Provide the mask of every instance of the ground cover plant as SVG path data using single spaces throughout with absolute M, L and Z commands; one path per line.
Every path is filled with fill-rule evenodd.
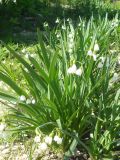
M 92 16 L 88 22 L 84 20 L 80 19 L 77 25 L 74 25 L 70 19 L 61 22 L 58 17 L 56 21 L 57 27 L 51 31 L 48 23 L 44 23 L 45 32 L 37 31 L 38 35 L 38 43 L 34 51 L 30 54 L 27 49 L 16 50 L 2 42 L 1 43 L 9 52 L 9 62 L 13 61 L 13 67 L 10 68 L 9 64 L 7 65 L 1 61 L 0 75 L 1 85 L 0 97 L 3 101 L 8 102 L 9 108 L 9 112 L 5 118 L 5 121 L 8 125 L 7 129 L 13 130 L 14 132 L 27 134 L 29 137 L 35 136 L 34 142 L 35 141 L 37 149 L 41 148 L 45 151 L 48 147 L 52 147 L 56 150 L 61 150 L 64 154 L 64 159 L 68 159 L 76 153 L 76 151 L 85 152 L 87 157 L 95 160 L 107 158 L 110 159 L 119 159 L 119 144 L 120 137 L 119 133 L 120 123 L 120 108 L 119 71 L 120 60 L 119 53 L 119 21 L 117 15 L 113 20 L 109 21 L 107 16 L 103 19 L 100 18 L 96 21 Z M 6 126 L 3 121 L 1 124 L 1 130 L 4 130 Z M 9 85 L 9 91 L 4 90 Z

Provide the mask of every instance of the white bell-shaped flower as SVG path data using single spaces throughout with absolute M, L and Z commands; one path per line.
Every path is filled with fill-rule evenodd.
M 96 43 L 94 46 L 94 50 L 95 52 L 99 51 L 99 45 Z
M 67 72 L 68 74 L 72 74 L 76 73 L 77 68 L 75 64 L 74 64 L 69 68 L 68 68 Z
M 83 71 L 82 68 L 78 68 L 80 69 L 77 69 L 75 74 L 79 76 L 81 76 Z

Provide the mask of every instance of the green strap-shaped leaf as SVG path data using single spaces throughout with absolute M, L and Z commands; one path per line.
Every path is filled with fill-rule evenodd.
M 26 95 L 27 97 L 27 93 L 19 87 L 18 86 L 13 80 L 6 75 L 1 72 L 0 73 L 0 80 L 1 80 L 11 87 L 18 95 Z
M 55 74 L 56 70 L 55 65 L 57 62 L 57 53 L 55 52 L 50 65 L 49 76 L 50 80 L 55 79 Z
M 38 39 L 40 44 L 43 60 L 44 58 L 44 62 L 48 70 L 49 70 L 50 63 L 47 51 L 45 47 L 45 45 L 42 38 L 42 35 L 39 29 L 37 29 L 38 37 Z
M 49 83 L 49 79 L 47 75 L 40 65 L 38 63 L 33 57 L 31 57 L 29 58 L 31 62 L 38 71 L 39 73 L 46 82 Z
M 32 78 L 29 73 L 27 73 L 23 68 L 22 70 L 23 74 L 25 78 L 29 85 L 29 87 L 31 91 L 31 92 L 33 95 L 34 96 L 38 98 L 40 97 L 40 93 L 35 84 L 33 79 Z
M 36 83 L 37 89 L 38 87 L 40 91 L 43 87 L 46 91 L 47 90 L 47 86 L 46 85 L 41 79 L 41 78 L 30 65 L 30 64 L 25 61 L 21 56 L 8 46 L 4 44 L 9 51 L 23 64 L 25 68 L 27 68 L 29 72 L 33 78 L 35 83 Z
M 0 92 L 0 98 L 4 99 L 5 100 L 16 102 L 17 100 L 18 99 L 10 95 L 3 92 Z

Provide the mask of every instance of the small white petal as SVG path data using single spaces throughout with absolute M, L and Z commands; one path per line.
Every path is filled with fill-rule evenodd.
M 25 47 L 24 49 L 23 47 L 22 52 L 25 53 L 26 51 Z
M 73 64 L 67 71 L 68 74 L 72 74 L 76 73 L 77 68 L 75 64 Z
M 71 49 L 73 48 L 74 44 L 73 42 L 72 42 L 68 44 L 68 48 Z
M 26 104 L 31 104 L 31 100 L 29 99 L 27 99 L 26 102 Z
M 32 101 L 32 104 L 35 104 L 36 102 L 34 98 Z
M 21 95 L 19 99 L 21 100 L 19 101 L 26 101 L 26 97 L 23 95 Z
M 68 36 L 71 40 L 74 36 L 71 32 Z
M 67 51 L 70 53 L 74 52 L 73 51 L 73 49 L 71 48 Z
M 101 62 L 98 63 L 98 68 L 103 68 L 103 63 Z
M 56 135 L 55 134 L 54 141 L 56 141 L 60 138 Z
M 99 51 L 99 46 L 100 45 L 96 44 L 94 46 L 94 51 L 97 51 L 95 52 Z
M 42 149 L 40 150 L 45 151 L 48 147 L 46 143 L 41 143 L 39 147 L 39 149 Z
M 100 59 L 102 62 L 103 64 L 105 61 L 105 57 L 101 56 Z
M 87 55 L 92 56 L 93 54 L 93 53 L 90 49 L 87 54 Z
M 75 74 L 79 76 L 81 76 L 83 71 L 82 68 L 78 68 L 80 69 L 77 69 Z
M 60 138 L 57 140 L 57 144 L 62 144 L 62 138 Z
M 60 34 L 57 34 L 56 37 L 59 38 L 60 38 Z
M 48 23 L 46 21 L 44 24 L 44 27 L 48 27 Z
M 70 21 L 69 17 L 66 21 L 69 22 L 70 22 Z
M 63 25 L 62 24 L 62 29 L 65 30 L 67 28 Z
M 97 59 L 97 55 L 95 54 L 91 55 L 93 56 L 93 60 L 96 61 Z
M 46 136 L 45 139 L 45 143 L 49 144 L 49 146 L 52 142 L 52 137 L 48 136 Z
M 55 23 L 59 23 L 60 21 L 58 17 L 55 22 Z
M 26 53 L 25 58 L 29 59 L 29 54 L 27 54 Z
M 36 136 L 34 139 L 34 142 L 39 143 L 41 139 L 40 140 L 40 136 Z
M 54 140 L 57 144 L 61 144 L 62 142 L 62 138 L 61 138 L 56 135 L 54 138 Z
M 91 132 L 90 137 L 93 138 L 93 134 Z

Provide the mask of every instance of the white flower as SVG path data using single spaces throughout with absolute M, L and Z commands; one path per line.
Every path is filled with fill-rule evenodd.
M 49 146 L 52 142 L 52 137 L 48 136 L 46 136 L 45 139 L 45 143 L 49 144 Z
M 72 46 L 74 45 L 74 40 L 75 39 L 71 38 L 69 40 L 69 45 L 73 45 Z
M 32 104 L 35 104 L 36 102 L 34 98 L 32 101 Z
M 93 54 L 92 50 L 89 50 L 87 54 L 87 55 L 92 56 Z
M 29 59 L 29 54 L 27 54 L 29 53 L 25 54 L 25 58 Z
M 105 61 L 105 57 L 101 56 L 100 59 L 102 62 L 103 64 Z
M 90 137 L 93 138 L 93 134 L 91 133 L 90 132 Z
M 57 135 L 55 135 L 54 139 L 55 143 L 59 138 Z
M 97 44 L 94 45 L 94 50 L 95 52 L 99 51 L 99 45 Z
M 60 138 L 57 140 L 57 144 L 62 144 L 62 138 Z
M 68 68 L 67 72 L 68 74 L 72 74 L 76 73 L 77 68 L 75 64 L 74 64 L 69 68 Z
M 70 22 L 70 21 L 69 17 L 66 21 L 69 22 Z
M 73 51 L 73 49 L 71 48 L 67 51 L 70 53 L 74 52 Z
M 101 62 L 98 63 L 98 68 L 102 68 L 103 67 L 103 63 Z
M 96 61 L 97 59 L 97 55 L 95 54 L 91 55 L 93 56 L 93 60 Z
M 61 138 L 56 135 L 54 138 L 54 140 L 57 144 L 61 144 L 62 142 L 62 138 Z
M 39 149 L 42 149 L 40 150 L 45 151 L 47 148 L 48 147 L 46 143 L 42 143 L 39 145 Z
M 35 56 L 35 54 L 31 54 L 30 56 L 34 58 Z
M 44 24 L 44 27 L 48 27 L 48 23 L 46 21 Z
M 39 143 L 40 141 L 40 136 L 36 136 L 34 139 L 34 142 Z
M 26 102 L 26 104 L 31 104 L 31 100 L 29 99 L 27 99 Z
M 21 95 L 19 99 L 21 100 L 19 101 L 26 101 L 26 97 L 23 95 Z
M 16 0 L 13 0 L 14 3 L 16 3 Z
M 26 49 L 24 47 L 22 50 L 22 53 L 25 53 L 26 51 Z
M 75 36 L 71 33 L 69 33 L 68 37 L 71 38 L 73 38 Z
M 62 29 L 65 30 L 67 28 L 63 25 L 62 24 Z
M 0 131 L 2 131 L 6 128 L 6 124 L 1 123 L 0 126 Z
M 75 74 L 79 76 L 81 76 L 82 72 L 83 72 L 82 68 L 80 68 L 76 70 Z
M 74 45 L 73 41 L 72 43 L 69 43 L 68 46 L 69 49 L 72 49 Z
M 55 36 L 58 38 L 60 38 L 60 34 L 59 33 Z
M 55 23 L 59 23 L 60 21 L 58 17 L 55 22 Z

